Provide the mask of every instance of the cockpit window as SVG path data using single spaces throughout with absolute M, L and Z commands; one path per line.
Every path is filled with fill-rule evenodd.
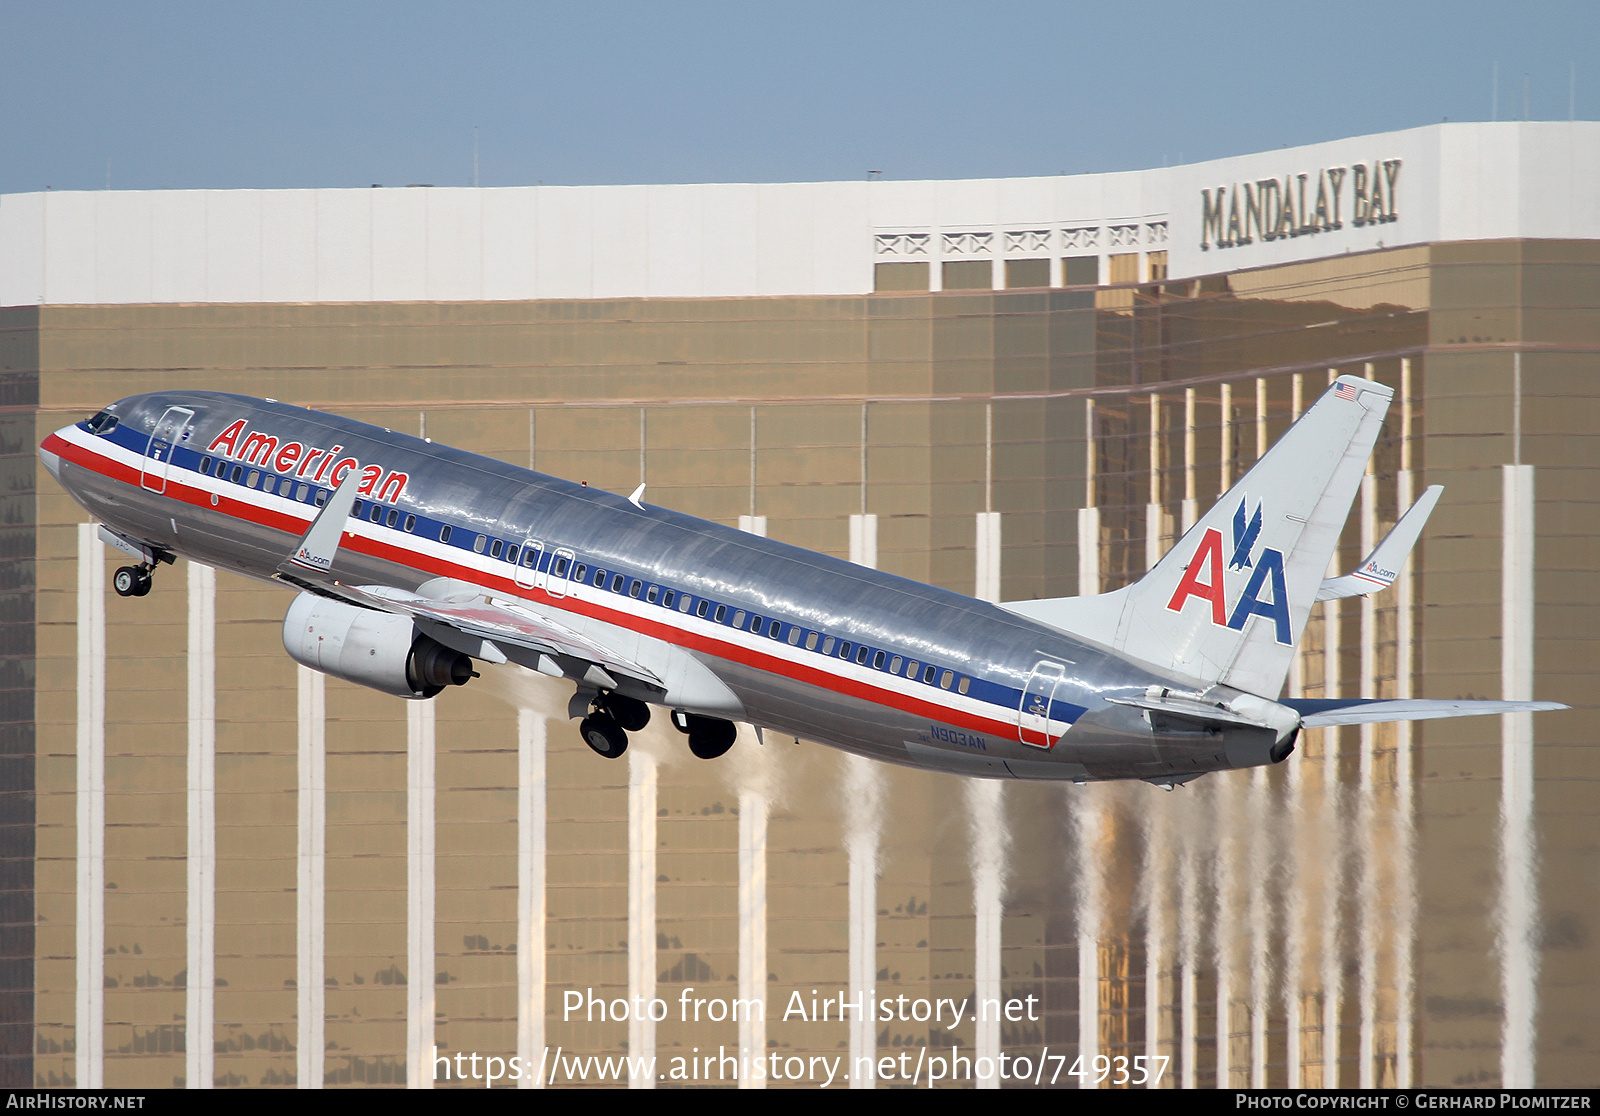
M 115 429 L 119 422 L 118 417 L 106 410 L 102 410 L 87 421 L 87 428 L 94 435 L 105 435 Z

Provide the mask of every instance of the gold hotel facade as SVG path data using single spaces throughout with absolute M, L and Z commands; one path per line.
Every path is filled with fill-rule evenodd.
M 407 1086 L 496 1086 L 593 1087 L 627 1082 L 615 1058 L 656 1059 L 631 1086 L 817 1087 L 896 1087 L 942 1063 L 947 1087 L 1595 1085 L 1600 886 L 1595 623 L 1600 611 L 1600 124 L 1446 125 L 1137 174 L 981 182 L 610 188 L 47 194 L 0 198 L 0 377 L 3 454 L 0 1072 L 16 1087 Z M 1106 591 L 1138 578 L 1341 372 L 1383 380 L 1397 399 L 1346 529 L 1339 562 L 1350 569 L 1428 484 L 1446 491 L 1403 578 L 1385 595 L 1317 605 L 1286 691 L 1299 696 L 1535 697 L 1572 706 L 1556 713 L 1307 731 L 1286 764 L 1206 777 L 1168 794 L 1148 784 L 1003 784 L 871 764 L 746 727 L 724 760 L 696 761 L 660 715 L 616 763 L 583 746 L 553 682 L 506 665 L 429 702 L 406 703 L 298 668 L 279 644 L 285 591 L 179 560 L 143 599 L 109 594 L 110 550 L 36 457 L 46 433 L 138 391 L 205 388 L 291 400 L 623 493 L 647 482 L 652 502 L 994 601 Z M 999 1018 L 950 1020 L 953 1005 L 994 1000 Z M 892 1005 L 887 1019 L 839 1010 L 866 993 Z

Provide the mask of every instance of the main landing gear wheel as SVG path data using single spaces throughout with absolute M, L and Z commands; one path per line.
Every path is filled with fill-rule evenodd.
M 113 585 L 118 595 L 124 597 L 137 596 L 141 597 L 147 595 L 152 588 L 153 580 L 149 570 L 142 566 L 125 566 L 117 569 L 114 574 Z
M 673 717 L 675 726 L 682 717 L 691 752 L 700 759 L 716 759 L 723 755 L 731 748 L 737 737 L 737 728 L 733 723 L 723 720 L 691 714 L 682 714 L 675 712 Z
M 620 758 L 626 751 L 628 744 L 626 732 L 609 713 L 599 710 L 582 719 L 579 727 L 581 736 L 591 749 L 604 758 L 611 759 Z
M 599 700 L 600 707 L 610 714 L 625 732 L 637 732 L 642 730 L 648 725 L 651 715 L 650 706 L 645 702 L 612 692 L 602 696 Z

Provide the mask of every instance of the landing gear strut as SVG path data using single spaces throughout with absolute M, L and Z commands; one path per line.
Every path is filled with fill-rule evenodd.
M 149 593 L 153 584 L 150 566 L 142 564 L 137 566 L 126 566 L 118 568 L 114 573 L 113 585 L 118 595 L 124 597 L 136 596 L 141 597 Z

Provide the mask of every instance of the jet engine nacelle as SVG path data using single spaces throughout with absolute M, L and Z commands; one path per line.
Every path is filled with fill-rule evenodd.
M 392 695 L 410 699 L 431 699 L 449 685 L 463 685 L 473 674 L 470 658 L 416 631 L 410 617 L 369 610 L 302 591 L 291 605 L 284 619 L 283 640 L 286 651 L 296 661 L 312 669 Z

